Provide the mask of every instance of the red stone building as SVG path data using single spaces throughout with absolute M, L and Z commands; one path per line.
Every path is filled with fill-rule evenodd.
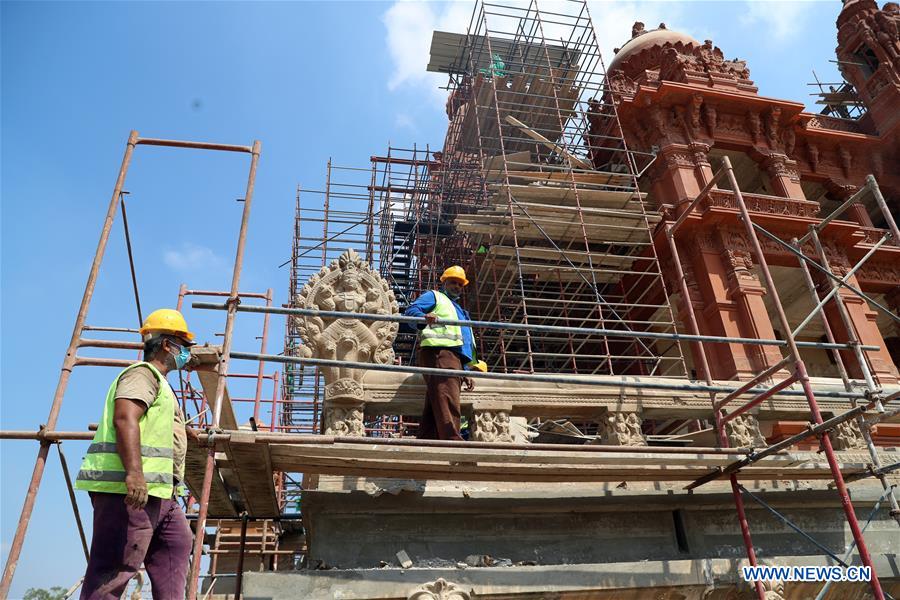
M 839 66 L 866 111 L 857 119 L 805 112 L 803 103 L 760 96 L 745 60 L 727 60 L 721 48 L 664 27 L 646 32 L 642 23 L 635 23 L 631 39 L 619 49 L 607 69 L 614 90 L 623 93 L 617 109 L 629 148 L 659 154 L 640 181 L 641 188 L 670 223 L 678 217 L 709 182 L 725 156 L 729 157 L 754 222 L 785 241 L 800 237 L 866 184 L 867 175 L 874 175 L 889 210 L 896 217 L 900 211 L 900 10 L 894 1 L 879 9 L 874 0 L 847 1 L 837 21 Z M 781 336 L 739 217 L 733 191 L 720 183 L 689 216 L 677 238 L 701 334 L 769 338 Z M 884 214 L 871 194 L 852 205 L 822 230 L 821 241 L 833 272 L 842 278 L 887 232 Z M 900 359 L 900 326 L 848 289 L 840 292 L 860 342 L 882 347 L 865 353 L 876 380 L 884 384 L 897 382 Z M 900 242 L 888 239 L 847 281 L 896 313 L 900 304 Z M 764 235 L 761 239 L 789 317 L 802 318 L 814 305 L 795 255 Z M 778 350 L 732 344 L 718 345 L 711 364 L 714 379 L 747 378 L 781 359 Z M 803 351 L 813 376 L 837 377 L 835 361 L 823 350 Z M 836 341 L 850 341 L 834 301 L 825 306 Z M 655 246 L 664 267 L 670 257 L 663 224 L 656 229 Z M 798 339 L 824 341 L 821 320 L 814 319 Z M 824 275 L 812 272 L 821 297 L 832 288 Z M 845 361 L 850 377 L 861 377 L 851 353 Z M 813 243 L 807 240 L 803 253 L 815 259 Z M 603 151 L 593 152 L 594 163 L 603 162 Z M 678 289 L 678 282 L 669 280 L 668 290 Z M 604 134 L 598 123 L 591 134 Z M 683 323 L 685 306 L 678 300 Z

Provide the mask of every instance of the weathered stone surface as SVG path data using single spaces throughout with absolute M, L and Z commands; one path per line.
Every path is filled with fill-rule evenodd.
M 605 419 L 600 421 L 598 429 L 599 443 L 605 445 L 634 446 L 646 446 L 646 441 L 641 430 L 641 419 L 637 412 L 631 412 L 625 413 L 618 412 L 609 414 Z
M 293 303 L 298 307 L 306 309 L 391 315 L 398 314 L 399 310 L 393 293 L 384 279 L 350 249 L 309 279 Z M 323 316 L 295 317 L 296 327 L 303 344 L 295 349 L 299 356 L 337 360 L 391 364 L 394 358 L 392 346 L 398 329 L 398 323 L 364 321 Z M 325 419 L 326 433 L 336 435 L 364 435 L 362 423 L 364 392 L 361 382 L 365 371 L 346 367 L 321 367 L 325 380 Z
M 866 444 L 858 424 L 855 420 L 849 420 L 839 424 L 830 434 L 833 446 L 835 450 L 860 450 L 866 448 Z
M 476 410 L 474 414 L 472 438 L 473 441 L 490 442 L 512 442 L 513 438 L 510 429 L 510 420 L 508 411 L 498 410 Z
M 758 421 L 754 415 L 745 414 L 736 417 L 726 423 L 725 428 L 730 447 L 741 448 L 761 448 L 767 446 L 766 441 L 760 432 Z
M 407 598 L 407 600 L 469 600 L 473 597 L 455 584 L 447 581 L 439 577 L 436 581 L 424 584 L 412 592 Z

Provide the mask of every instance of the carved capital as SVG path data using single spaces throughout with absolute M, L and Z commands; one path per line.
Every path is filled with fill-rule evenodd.
M 768 174 L 772 177 L 782 177 L 787 178 L 796 183 L 800 182 L 800 176 L 796 161 L 790 160 L 786 155 L 780 154 L 771 154 L 763 161 L 763 165 L 767 170 Z
M 482 442 L 512 442 L 513 440 L 510 428 L 509 412 L 501 410 L 475 410 L 472 435 L 472 440 Z
M 598 442 L 603 445 L 630 446 L 646 446 L 647 444 L 641 429 L 642 421 L 640 416 L 635 412 L 617 412 L 609 414 L 598 423 Z
M 758 420 L 752 415 L 746 414 L 735 417 L 724 424 L 728 441 L 731 447 L 740 448 L 761 448 L 767 446 L 766 440 L 760 432 Z
M 719 241 L 721 249 L 721 257 L 727 269 L 729 280 L 739 288 L 741 284 L 758 282 L 758 278 L 752 269 L 754 264 L 749 242 L 745 234 L 737 230 L 731 229 L 723 229 L 718 232 Z
M 433 582 L 427 583 L 415 589 L 407 596 L 407 600 L 471 600 L 475 597 L 473 593 L 467 592 L 456 584 L 446 581 L 442 577 Z

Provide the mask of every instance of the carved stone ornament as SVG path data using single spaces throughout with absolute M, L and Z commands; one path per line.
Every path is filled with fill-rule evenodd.
M 446 581 L 442 577 L 433 582 L 427 583 L 415 589 L 407 598 L 407 600 L 472 600 L 476 597 L 474 593 L 465 591 L 456 584 Z
M 331 403 L 326 403 L 325 418 L 325 434 L 337 436 L 354 436 L 361 437 L 365 435 L 363 417 L 364 413 L 362 404 L 354 406 L 342 406 Z
M 623 413 L 619 412 L 610 414 L 598 424 L 599 443 L 603 445 L 632 446 L 645 446 L 646 442 L 641 429 L 642 420 L 638 414 L 634 412 Z
M 761 448 L 767 446 L 766 440 L 760 432 L 758 421 L 755 416 L 746 414 L 735 417 L 725 424 L 727 438 L 730 446 L 737 448 Z
M 305 309 L 386 315 L 399 314 L 398 304 L 386 281 L 366 264 L 354 250 L 350 249 L 310 278 L 294 301 L 294 306 Z M 397 323 L 319 316 L 295 317 L 295 325 L 303 344 L 294 350 L 301 357 L 384 364 L 393 363 L 394 355 L 392 345 L 398 329 Z M 362 416 L 361 403 L 364 397 L 361 381 L 365 370 L 342 367 L 321 367 L 325 379 L 326 433 L 338 435 L 362 435 Z
M 509 412 L 498 410 L 484 410 L 482 411 L 475 411 L 474 418 L 474 428 L 472 434 L 472 440 L 482 442 L 512 442 L 513 440 L 510 430 Z
M 834 428 L 830 434 L 833 446 L 835 450 L 857 450 L 866 448 L 866 444 L 858 424 L 855 420 L 850 420 L 839 424 Z

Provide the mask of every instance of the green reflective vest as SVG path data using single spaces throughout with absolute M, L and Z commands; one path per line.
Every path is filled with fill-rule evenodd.
M 420 347 L 459 347 L 463 345 L 462 327 L 455 325 L 436 325 L 425 327 L 420 333 Z M 432 313 L 442 320 L 460 320 L 453 302 L 443 293 L 436 290 L 434 292 L 436 303 Z
M 102 417 L 95 435 L 83 461 L 75 483 L 76 489 L 98 492 L 126 494 L 125 470 L 116 446 L 116 432 L 113 419 L 117 386 L 121 377 L 131 369 L 141 366 L 149 367 L 159 381 L 159 390 L 154 401 L 139 421 L 143 475 L 147 483 L 148 495 L 163 498 L 172 498 L 174 485 L 173 440 L 175 397 L 165 377 L 151 363 L 139 362 L 123 370 L 112 383 L 108 391 Z

